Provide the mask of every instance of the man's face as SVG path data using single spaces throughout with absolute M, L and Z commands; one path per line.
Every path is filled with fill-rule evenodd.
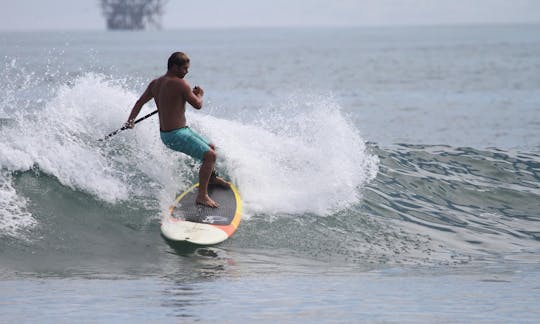
M 190 66 L 189 63 L 187 63 L 179 67 L 177 64 L 177 71 L 178 71 L 177 75 L 181 78 L 182 78 L 188 73 L 189 67 Z

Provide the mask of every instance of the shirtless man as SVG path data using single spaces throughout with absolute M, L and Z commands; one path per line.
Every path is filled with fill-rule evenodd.
M 196 203 L 212 207 L 220 206 L 208 196 L 208 186 L 209 182 L 228 187 L 228 183 L 219 177 L 213 176 L 213 172 L 216 160 L 215 146 L 186 126 L 185 107 L 186 101 L 197 110 L 202 109 L 204 90 L 196 85 L 192 90 L 190 86 L 183 78 L 188 72 L 190 65 L 189 57 L 181 52 L 175 52 L 168 58 L 168 69 L 166 74 L 150 82 L 147 88 L 135 104 L 125 126 L 133 129 L 135 120 L 143 105 L 153 98 L 157 106 L 160 124 L 160 136 L 164 144 L 171 149 L 185 153 L 202 162 L 199 174 L 199 188 Z

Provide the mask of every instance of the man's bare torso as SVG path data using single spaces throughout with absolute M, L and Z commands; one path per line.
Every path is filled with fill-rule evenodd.
M 165 74 L 151 82 L 150 89 L 158 109 L 161 131 L 170 131 L 176 129 L 181 128 L 186 126 L 185 108 L 186 102 L 186 94 L 183 93 L 182 83 L 186 83 L 183 79 Z

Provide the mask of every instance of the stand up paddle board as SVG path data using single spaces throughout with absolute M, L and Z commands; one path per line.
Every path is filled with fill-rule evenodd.
M 208 190 L 210 197 L 220 205 L 218 208 L 214 208 L 200 205 L 195 203 L 198 190 L 199 184 L 197 183 L 178 196 L 170 210 L 170 214 L 163 219 L 161 226 L 161 233 L 167 239 L 173 241 L 184 241 L 201 245 L 210 245 L 220 243 L 234 234 L 240 222 L 242 210 L 242 202 L 239 194 L 234 185 L 230 183 L 230 189 L 215 185 L 209 185 Z

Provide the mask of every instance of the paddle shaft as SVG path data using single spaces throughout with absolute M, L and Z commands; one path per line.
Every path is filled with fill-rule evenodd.
M 124 126 L 123 127 L 119 129 L 112 132 L 106 136 L 101 140 L 105 140 L 115 135 L 121 131 L 128 129 L 130 127 Z M 156 110 L 144 116 L 136 120 L 135 120 L 133 124 L 136 124 L 148 118 L 157 113 L 158 113 L 158 110 Z

